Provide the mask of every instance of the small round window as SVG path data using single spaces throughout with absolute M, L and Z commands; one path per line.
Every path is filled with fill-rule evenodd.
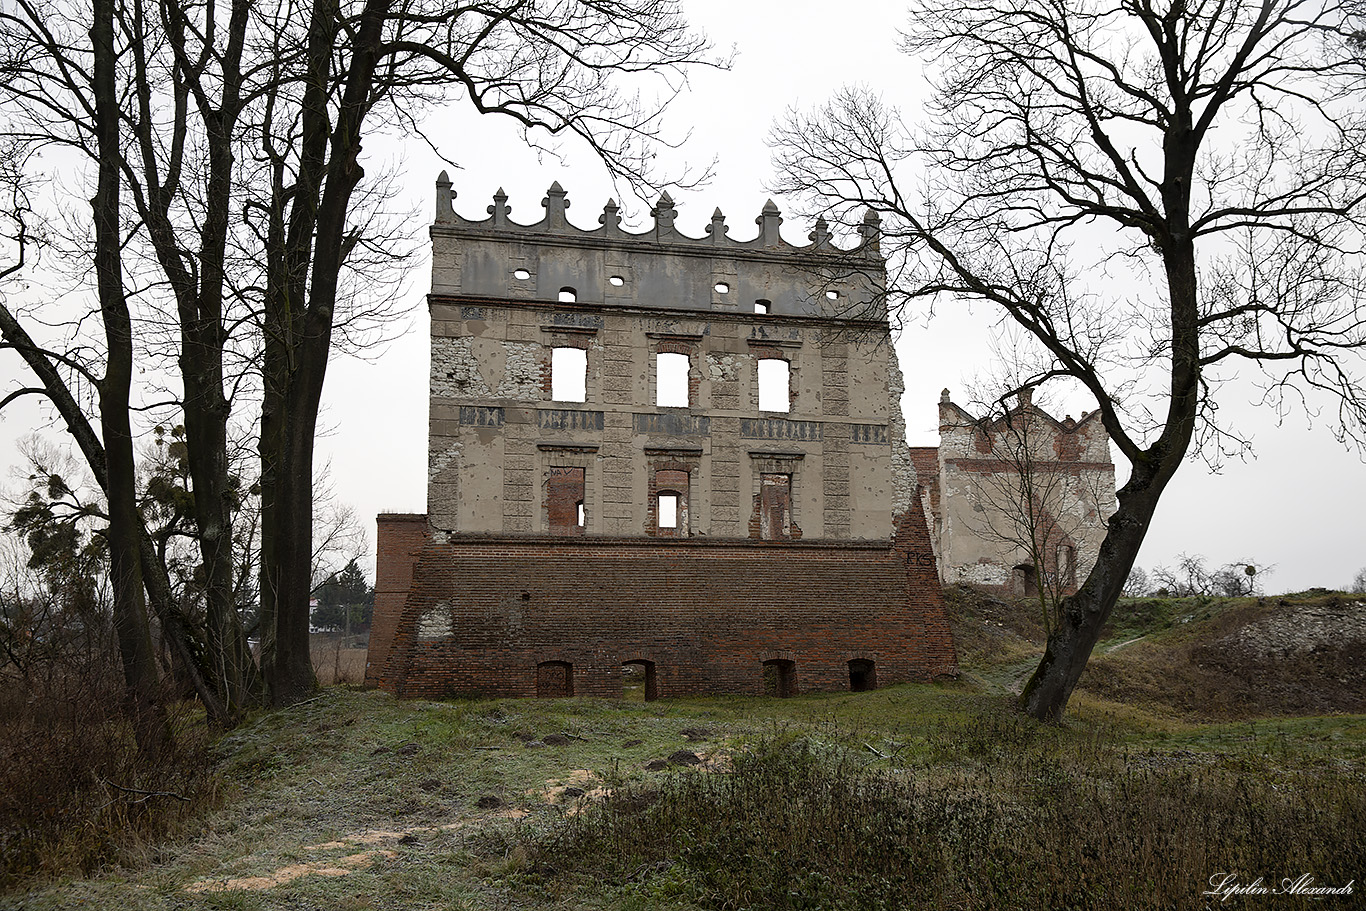
M 531 275 L 529 271 L 525 269 L 516 269 L 513 273 L 514 278 L 518 280 L 526 280 L 530 279 Z

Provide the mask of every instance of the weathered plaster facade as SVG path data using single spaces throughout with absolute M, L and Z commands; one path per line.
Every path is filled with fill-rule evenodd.
M 1008 594 L 1030 594 L 1033 574 L 1039 572 L 1062 593 L 1072 592 L 1085 578 L 1096 559 L 1109 516 L 1115 511 L 1115 478 L 1108 437 L 1097 412 L 1083 413 L 1078 421 L 1067 415 L 1060 421 L 1034 405 L 1026 392 L 1007 414 L 994 419 L 977 417 L 954 404 L 944 389 L 939 406 L 940 447 L 913 449 L 927 514 L 932 516 L 933 536 L 943 582 L 964 583 L 995 589 Z M 1031 535 L 1036 543 L 1032 549 L 1025 544 Z
M 804 248 L 782 241 L 777 207 L 765 205 L 754 240 L 734 241 L 718 209 L 703 239 L 678 234 L 671 200 L 661 196 L 650 232 L 627 234 L 610 200 L 592 231 L 569 224 L 567 195 L 556 183 L 542 201 L 545 217 L 535 225 L 516 224 L 500 191 L 483 222 L 457 216 L 444 173 L 438 183 L 433 258 L 428 514 L 380 519 L 380 562 L 403 561 L 411 573 L 380 569 L 368 679 L 401 693 L 620 694 L 622 664 L 644 665 L 650 694 L 765 691 L 765 667 L 772 690 L 862 688 L 953 672 L 953 654 L 899 403 L 902 381 L 890 340 L 875 219 L 864 223 L 859 247 L 841 251 L 819 221 Z

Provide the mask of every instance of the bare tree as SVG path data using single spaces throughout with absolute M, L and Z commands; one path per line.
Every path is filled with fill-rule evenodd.
M 1131 569 L 1123 590 L 1124 597 L 1142 597 L 1149 594 L 1152 587 L 1149 581 L 1148 573 L 1136 565 Z
M 1208 571 L 1205 556 L 1181 553 L 1174 569 L 1156 565 L 1153 571 L 1153 584 L 1157 590 L 1173 597 L 1223 596 L 1228 597 L 1243 597 L 1258 594 L 1259 577 L 1265 578 L 1275 567 L 1247 560 L 1236 561 Z
M 308 651 L 313 459 L 318 410 L 337 313 L 339 280 L 363 239 L 351 208 L 364 173 L 358 161 L 363 135 L 371 125 L 397 120 L 416 130 L 412 112 L 447 86 L 457 85 L 478 111 L 512 118 L 531 135 L 571 134 L 589 145 L 617 178 L 639 187 L 651 183 L 651 149 L 658 136 L 659 107 L 621 92 L 620 76 L 647 73 L 678 79 L 686 66 L 701 62 L 708 45 L 687 30 L 675 0 L 558 0 L 452 6 L 435 2 L 375 0 L 346 4 L 323 0 L 310 4 L 284 4 L 262 58 L 280 62 L 273 78 L 279 87 L 256 115 L 250 146 L 261 149 L 270 180 L 260 230 L 267 271 L 263 300 L 263 358 L 261 592 L 264 664 L 274 699 L 288 702 L 312 688 L 313 673 Z
M 930 60 L 935 95 L 928 108 L 933 125 L 918 136 L 871 91 L 847 88 L 814 115 L 793 114 L 775 133 L 778 191 L 808 196 L 846 225 L 861 224 L 866 208 L 881 216 L 896 301 L 982 301 L 1029 334 L 1048 360 L 1021 389 L 1065 379 L 1093 396 L 1111 440 L 1131 468 L 1093 571 L 1062 607 L 1062 620 L 1021 698 L 1022 710 L 1040 720 L 1059 720 L 1128 576 L 1162 493 L 1188 453 L 1246 444 L 1217 412 L 1220 381 L 1249 368 L 1264 378 L 1268 403 L 1289 408 L 1310 390 L 1332 400 L 1341 436 L 1361 442 L 1366 403 L 1354 371 L 1366 339 L 1362 308 L 1361 217 L 1366 196 L 1366 140 L 1359 92 L 1364 77 L 1353 10 L 1339 3 L 1297 0 L 923 0 L 913 7 L 904 49 Z
M 238 494 L 231 482 L 228 428 L 238 381 L 227 368 L 228 358 L 259 349 L 260 423 L 259 622 L 264 679 L 275 702 L 295 700 L 314 686 L 307 636 L 312 562 L 313 445 L 329 353 L 353 325 L 347 309 L 347 277 L 393 252 L 370 231 L 368 204 L 383 190 L 359 166 L 362 137 L 370 130 L 398 125 L 411 129 L 425 104 L 459 90 L 480 111 L 514 118 L 532 138 L 567 134 L 589 144 L 617 178 L 635 186 L 648 185 L 662 102 L 643 101 L 623 89 L 623 81 L 662 75 L 664 101 L 676 90 L 686 66 L 702 61 L 708 45 L 686 28 L 675 0 L 522 0 L 454 5 L 420 0 L 375 0 L 208 4 L 189 2 L 17 0 L 0 11 L 0 43 L 9 75 L 0 95 L 20 116 L 10 135 L 35 146 L 59 145 L 86 155 L 97 173 L 95 269 L 110 336 L 100 388 L 111 420 L 129 404 L 117 398 L 131 354 L 126 307 L 131 273 L 141 278 L 138 297 L 171 317 L 167 340 L 175 350 L 197 538 L 204 567 L 208 666 L 204 698 L 215 718 L 230 723 L 255 696 L 254 669 L 234 594 L 243 586 L 231 539 Z M 85 419 L 53 353 L 42 351 L 14 318 L 4 328 L 12 346 L 41 354 L 29 363 L 71 427 Z M 121 486 L 134 467 L 123 451 L 103 451 L 127 434 L 111 425 L 102 440 L 88 433 L 80 446 L 92 464 L 113 459 Z M 165 576 L 144 571 L 149 594 L 170 627 L 178 625 Z M 155 549 L 142 528 L 144 559 Z M 79 32 L 92 23 L 93 50 Z

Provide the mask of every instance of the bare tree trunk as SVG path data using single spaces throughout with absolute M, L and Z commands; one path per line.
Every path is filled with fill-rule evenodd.
M 140 533 L 141 521 L 136 502 L 136 479 L 129 410 L 133 355 L 131 320 L 122 284 L 119 173 L 118 169 L 119 103 L 115 91 L 114 0 L 95 0 L 91 37 L 94 59 L 93 83 L 95 96 L 97 139 L 100 153 L 98 187 L 92 204 L 95 227 L 95 269 L 107 344 L 106 370 L 99 387 L 101 426 L 104 443 L 109 517 L 108 540 L 115 626 L 124 672 L 125 686 L 140 749 L 158 750 L 169 733 L 157 701 L 158 677 L 143 593 Z
M 373 102 L 374 72 L 389 0 L 369 0 L 361 13 L 335 123 L 329 115 L 325 90 L 331 79 L 331 52 L 338 30 L 335 0 L 316 0 L 309 32 L 309 73 L 303 103 L 303 146 L 297 183 L 275 275 L 280 284 L 267 297 L 266 416 L 263 420 L 262 449 L 263 485 L 262 602 L 271 599 L 274 628 L 273 652 L 267 671 L 273 701 L 290 703 L 317 685 L 309 653 L 309 604 L 312 586 L 313 460 L 317 415 L 326 373 L 340 271 L 346 259 L 348 208 L 363 171 L 358 162 L 362 124 Z
M 1060 606 L 1057 626 L 1049 634 L 1042 659 L 1018 699 L 1021 710 L 1039 721 L 1060 722 L 1066 706 L 1121 592 L 1151 521 L 1163 484 L 1157 487 L 1150 478 L 1131 479 L 1118 494 L 1119 508 L 1110 519 L 1109 530 L 1101 545 L 1097 561 L 1085 582 L 1075 594 L 1064 598 Z

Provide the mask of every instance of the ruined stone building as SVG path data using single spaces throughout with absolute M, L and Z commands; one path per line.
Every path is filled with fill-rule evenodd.
M 939 403 L 940 446 L 912 448 L 926 512 L 930 517 L 940 574 L 945 584 L 966 583 L 1013 595 L 1032 595 L 1041 582 L 1052 594 L 1073 593 L 1096 560 L 1108 518 L 1115 510 L 1115 475 L 1106 432 L 1096 411 L 1058 420 L 1032 403 L 1030 392 L 1022 393 L 1008 411 L 997 417 L 976 417 L 953 403 L 946 388 Z
M 428 506 L 426 515 L 380 515 L 375 614 L 366 680 L 402 695 L 621 695 L 624 667 L 639 672 L 647 695 L 861 690 L 954 672 L 954 656 L 928 529 L 899 407 L 903 383 L 890 341 L 875 218 L 866 223 L 856 249 L 839 249 L 821 221 L 800 248 L 779 237 L 780 214 L 770 201 L 759 216 L 757 238 L 734 240 L 719 209 L 702 239 L 678 233 L 672 201 L 661 196 L 648 231 L 628 233 L 610 200 L 590 230 L 567 221 L 568 198 L 558 184 L 549 189 L 538 224 L 518 224 L 501 190 L 481 222 L 456 215 L 450 183 L 439 178 L 433 240 Z

